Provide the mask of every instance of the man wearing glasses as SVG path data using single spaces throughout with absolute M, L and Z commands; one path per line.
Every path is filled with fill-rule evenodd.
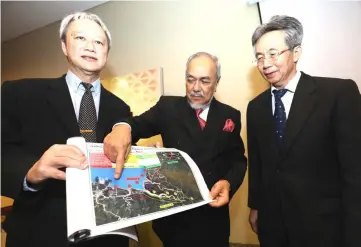
M 358 89 L 354 81 L 341 79 L 314 77 L 299 71 L 296 67 L 302 51 L 301 47 L 303 32 L 302 24 L 296 18 L 285 16 L 273 16 L 269 22 L 258 27 L 251 38 L 255 53 L 255 64 L 262 75 L 272 86 L 249 103 L 247 114 L 248 147 L 249 153 L 249 199 L 248 204 L 251 209 L 249 220 L 253 230 L 257 233 L 262 247 L 355 247 L 361 244 L 361 107 Z

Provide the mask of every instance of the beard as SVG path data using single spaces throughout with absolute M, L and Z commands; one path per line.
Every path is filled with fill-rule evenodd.
M 192 109 L 196 110 L 199 109 L 203 110 L 207 108 L 208 108 L 211 103 L 213 99 L 213 95 L 210 100 L 206 103 L 204 104 L 199 104 L 191 103 L 188 98 L 188 103 Z

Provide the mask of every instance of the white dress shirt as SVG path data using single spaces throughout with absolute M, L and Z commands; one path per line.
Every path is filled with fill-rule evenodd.
M 199 117 L 205 121 L 206 123 L 207 121 L 207 119 L 210 105 L 208 105 L 199 115 Z
M 80 104 L 83 96 L 85 92 L 85 88 L 81 85 L 82 81 L 82 80 L 78 78 L 75 74 L 70 71 L 69 70 L 65 78 L 70 94 L 75 112 L 78 121 L 79 116 Z M 97 117 L 98 117 L 99 111 L 99 107 L 101 88 L 100 79 L 98 78 L 97 80 L 92 83 L 93 87 L 91 90 L 94 101 L 96 112 Z
M 286 118 L 288 118 L 294 95 L 296 89 L 301 76 L 301 72 L 299 71 L 297 71 L 295 75 L 288 83 L 285 87 L 284 89 L 287 89 L 287 91 L 283 97 L 281 98 L 282 102 L 284 105 L 286 113 Z M 272 112 L 274 115 L 275 107 L 275 99 L 273 94 L 272 92 L 275 88 L 277 90 L 276 88 L 272 86 L 271 89 L 272 99 Z

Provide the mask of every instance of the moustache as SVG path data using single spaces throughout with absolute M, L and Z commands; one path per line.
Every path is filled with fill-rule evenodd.
M 201 91 L 197 92 L 193 91 L 191 91 L 189 95 L 191 96 L 200 97 L 204 97 L 204 93 Z

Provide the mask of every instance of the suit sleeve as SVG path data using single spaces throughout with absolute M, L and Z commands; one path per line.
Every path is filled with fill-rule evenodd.
M 252 121 L 252 112 L 251 103 L 250 103 L 247 110 L 247 133 L 248 155 L 248 183 L 249 181 L 248 190 L 248 206 L 252 209 L 257 210 L 259 205 L 260 183 L 261 167 L 258 154 L 258 146 L 257 141 L 255 135 L 254 124 Z
M 22 148 L 21 145 L 22 128 L 19 114 L 18 99 L 14 85 L 10 82 L 4 82 L 1 89 L 1 103 L 2 107 L 1 118 L 2 123 L 1 134 L 2 134 L 1 143 L 2 147 L 1 152 L 1 162 L 2 174 L 1 172 L 2 180 L 2 195 L 13 198 L 19 197 L 19 191 L 21 196 L 32 197 L 36 193 L 23 191 L 22 186 L 26 175 L 28 171 L 32 166 L 40 157 L 36 157 L 31 155 Z
M 361 224 L 361 107 L 360 94 L 356 85 L 352 80 L 342 81 L 342 88 L 339 89 L 339 95 L 336 107 L 336 137 L 339 161 L 341 166 L 340 170 L 343 184 L 342 195 L 343 202 L 344 226 L 344 242 L 341 246 L 350 247 L 355 247 L 360 245 L 361 238 L 360 234 Z
M 239 111 L 236 112 L 238 113 L 236 116 L 237 121 L 235 123 L 235 128 L 233 132 L 233 139 L 229 147 L 227 147 L 227 152 L 226 156 L 227 156 L 230 163 L 230 169 L 225 178 L 231 185 L 230 198 L 232 198 L 235 193 L 241 185 L 244 179 L 247 167 L 247 163 L 245 155 L 244 156 L 245 150 L 244 145 L 242 139 L 240 135 L 241 127 L 241 116 Z
M 135 143 L 140 139 L 143 138 L 148 138 L 157 135 L 161 133 L 160 128 L 161 130 L 160 123 L 162 114 L 161 113 L 161 105 L 164 104 L 164 98 L 162 95 L 161 97 L 157 103 L 157 104 L 152 107 L 147 111 L 138 116 L 132 118 L 127 122 L 131 125 L 132 131 L 132 142 Z

